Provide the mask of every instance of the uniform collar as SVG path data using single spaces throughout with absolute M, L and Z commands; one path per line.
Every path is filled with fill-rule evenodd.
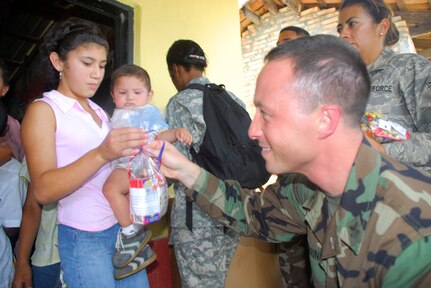
M 376 70 L 380 68 L 387 62 L 392 58 L 392 56 L 396 54 L 391 48 L 385 47 L 384 49 L 374 62 L 366 66 L 369 72 Z
M 208 78 L 204 77 L 199 77 L 195 78 L 188 82 L 186 86 L 190 84 L 209 84 L 210 82 Z
M 378 184 L 381 165 L 381 157 L 379 153 L 371 147 L 368 141 L 364 138 L 351 169 L 340 204 L 331 219 L 329 219 L 329 213 L 326 208 L 326 197 L 322 191 L 314 194 L 314 196 L 306 201 L 303 206 L 309 212 L 305 215 L 307 221 L 322 245 L 322 258 L 330 257 L 341 253 L 338 240 L 344 242 L 357 255 L 362 244 L 367 224 L 376 202 L 376 189 Z
M 335 213 L 337 234 L 343 242 L 348 245 L 357 255 L 362 244 L 366 227 L 377 200 L 375 196 L 379 178 L 382 160 L 380 154 L 376 150 L 372 148 L 368 141 L 364 138 L 359 150 L 356 158 L 349 175 L 340 205 Z

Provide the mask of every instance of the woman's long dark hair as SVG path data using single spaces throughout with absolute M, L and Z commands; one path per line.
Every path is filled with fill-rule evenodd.
M 40 47 L 41 58 L 42 64 L 45 70 L 44 71 L 49 89 L 56 89 L 59 83 L 59 74 L 50 63 L 49 56 L 51 52 L 56 52 L 62 60 L 66 60 L 68 53 L 80 46 L 87 43 L 94 43 L 106 48 L 107 52 L 109 51 L 109 46 L 105 37 L 94 23 L 78 18 L 71 18 L 65 21 L 55 23 L 47 33 L 44 38 L 44 40 Z

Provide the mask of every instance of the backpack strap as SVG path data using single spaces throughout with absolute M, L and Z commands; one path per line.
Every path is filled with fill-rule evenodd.
M 186 200 L 186 226 L 190 231 L 191 233 L 193 230 L 193 201 L 187 195 Z
M 220 90 L 220 91 L 225 90 L 225 86 L 222 84 L 218 85 L 213 83 L 208 84 L 204 84 L 192 83 L 183 88 L 182 90 L 189 89 L 193 89 L 198 90 L 204 92 L 203 97 L 205 97 L 205 93 L 207 89 L 211 89 Z M 186 226 L 192 233 L 193 227 L 193 201 L 188 197 L 186 197 Z M 193 146 L 191 146 L 190 151 L 192 157 L 197 154 Z
M 193 201 L 187 195 L 186 200 L 186 207 L 185 205 L 186 213 L 186 219 L 185 224 L 186 222 L 186 226 L 192 233 L 193 227 Z M 205 97 L 205 92 L 207 88 L 206 85 L 202 84 L 193 83 L 188 85 L 183 89 L 181 90 L 190 89 L 195 89 L 203 92 Z M 192 145 L 189 152 L 193 155 L 192 156 L 196 154 L 196 153 L 194 149 Z

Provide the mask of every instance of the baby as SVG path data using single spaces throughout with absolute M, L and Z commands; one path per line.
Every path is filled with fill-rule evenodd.
M 160 112 L 155 106 L 149 104 L 152 99 L 153 93 L 148 73 L 142 68 L 136 65 L 126 64 L 114 71 L 111 77 L 111 94 L 116 107 L 112 120 L 113 126 L 118 125 L 117 121 L 122 121 L 121 117 L 115 117 L 123 114 L 127 115 L 127 113 L 117 113 L 133 108 L 134 111 L 129 114 L 135 116 L 127 121 L 125 121 L 134 126 L 138 126 L 147 130 L 156 130 L 159 134 L 159 139 L 171 142 L 180 141 L 189 146 L 192 142 L 192 135 L 187 129 L 183 128 L 169 129 Z M 153 252 L 151 258 L 138 261 L 138 266 L 128 264 L 135 259 L 147 244 L 151 237 L 151 231 L 136 223 L 132 223 L 130 216 L 129 199 L 129 177 L 127 169 L 130 157 L 124 157 L 116 161 L 114 169 L 106 181 L 103 188 L 103 192 L 111 207 L 122 229 L 117 240 L 116 250 L 113 257 L 113 264 L 116 268 L 115 277 L 119 279 L 129 276 L 143 269 L 156 259 L 156 255 Z M 146 108 L 141 110 L 139 107 Z M 148 246 L 145 250 L 149 250 Z

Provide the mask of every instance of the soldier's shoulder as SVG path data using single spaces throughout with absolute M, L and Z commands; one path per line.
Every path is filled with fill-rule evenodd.
M 431 62 L 422 56 L 418 54 L 414 53 L 394 53 L 390 58 L 388 62 L 389 63 L 395 67 L 402 68 L 402 67 L 406 67 L 409 65 L 413 65 L 417 64 L 422 65 L 430 65 L 431 63 Z
M 405 222 L 416 230 L 420 230 L 425 229 L 430 230 L 431 226 L 425 223 L 424 220 L 431 221 L 431 177 L 422 171 L 400 163 L 388 157 L 384 162 L 380 175 L 379 184 L 376 192 L 376 196 L 381 207 L 386 207 L 391 209 L 385 211 L 392 211 L 401 218 L 405 220 Z
M 172 98 L 171 99 L 172 102 L 175 102 L 182 105 L 187 105 L 193 102 L 198 101 L 202 101 L 203 94 L 201 91 L 194 89 L 186 89 L 179 92 Z

